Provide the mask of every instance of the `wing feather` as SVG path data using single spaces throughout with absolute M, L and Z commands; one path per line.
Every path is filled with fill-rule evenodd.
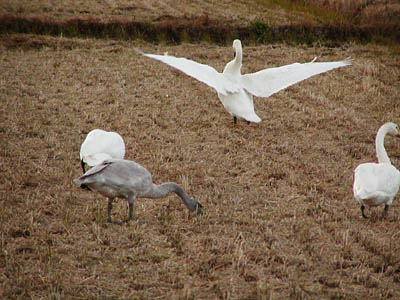
M 222 74 L 215 70 L 213 67 L 203 64 L 184 58 L 180 58 L 172 56 L 166 55 L 160 55 L 148 54 L 140 52 L 141 54 L 145 56 L 162 62 L 181 71 L 186 74 L 204 83 L 213 88 L 218 92 L 225 95 L 239 91 L 239 87 L 238 87 Z
M 110 160 L 106 160 L 90 169 L 86 172 L 79 178 L 74 180 L 75 183 L 80 184 L 81 184 L 86 180 L 92 176 L 98 173 L 113 163 L 112 159 Z
M 266 69 L 253 73 L 243 75 L 241 79 L 243 87 L 252 94 L 258 97 L 268 97 L 275 93 L 292 85 L 315 75 L 323 73 L 334 69 L 351 65 L 352 60 L 349 58 L 342 61 L 330 62 L 314 62 L 314 60 L 308 63 L 295 63 L 279 67 Z
M 357 183 L 356 191 L 362 199 L 376 197 L 383 194 L 389 197 L 394 197 L 397 193 L 399 189 L 400 180 L 400 176 L 399 172 L 395 167 L 390 164 L 365 163 L 358 166 L 355 170 L 355 180 Z

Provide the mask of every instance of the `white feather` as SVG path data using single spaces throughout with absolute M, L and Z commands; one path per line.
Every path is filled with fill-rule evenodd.
M 114 132 L 109 132 L 99 129 L 95 129 L 88 133 L 88 134 L 81 146 L 80 153 L 80 159 L 85 163 L 90 166 L 94 166 L 99 164 L 105 160 L 110 158 L 123 159 L 125 155 L 125 144 L 123 139 L 118 133 Z
M 253 96 L 263 97 L 267 97 L 287 87 L 312 76 L 326 72 L 333 69 L 351 65 L 351 60 L 347 59 L 342 61 L 321 63 L 312 61 L 304 64 L 296 63 L 276 68 L 265 69 L 254 73 L 241 75 L 242 57 L 242 46 L 240 40 L 233 41 L 233 47 L 235 51 L 235 58 L 225 66 L 223 73 L 220 73 L 212 67 L 184 58 L 179 58 L 167 55 L 163 55 L 147 54 L 137 50 L 141 54 L 147 57 L 155 59 L 175 68 L 215 89 L 220 100 L 226 109 L 232 116 L 252 122 L 260 122 L 261 120 L 254 111 Z
M 354 171 L 353 193 L 355 198 L 361 205 L 376 206 L 383 204 L 390 206 L 399 189 L 400 183 L 400 172 L 392 165 L 384 147 L 384 139 L 387 134 L 394 136 L 398 136 L 400 134 L 398 126 L 393 123 L 385 123 L 378 131 L 375 142 L 376 146 L 376 152 L 378 159 L 378 163 L 365 163 L 358 165 Z
M 155 59 L 175 68 L 196 79 L 199 81 L 204 83 L 215 89 L 218 92 L 226 96 L 229 92 L 231 93 L 238 92 L 239 88 L 232 82 L 226 78 L 223 74 L 216 71 L 213 67 L 203 64 L 184 58 L 178 58 L 173 56 L 165 55 L 144 54 L 146 53 L 142 54 L 147 57 Z
M 306 63 L 296 63 L 279 67 L 266 69 L 253 73 L 242 75 L 242 83 L 245 89 L 257 97 L 268 97 L 275 93 L 301 81 L 316 75 L 338 68 L 351 65 L 351 60 L 347 59 L 342 61 L 332 62 L 314 62 L 315 58 L 312 62 Z

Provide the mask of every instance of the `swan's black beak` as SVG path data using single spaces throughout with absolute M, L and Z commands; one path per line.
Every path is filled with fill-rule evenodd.
M 90 190 L 88 186 L 84 184 L 81 184 L 80 187 L 82 189 L 86 189 L 90 191 Z
M 84 174 L 85 172 L 85 164 L 83 160 L 81 160 L 81 165 L 83 172 Z
M 202 205 L 198 202 L 196 206 L 196 214 L 199 215 L 203 215 L 204 213 L 202 207 Z

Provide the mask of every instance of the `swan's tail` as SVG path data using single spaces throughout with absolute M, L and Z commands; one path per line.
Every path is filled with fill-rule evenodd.
M 238 119 L 242 119 L 248 122 L 252 122 L 257 123 L 261 122 L 261 118 L 253 112 L 242 112 L 240 116 L 237 116 Z
M 257 123 L 261 122 L 261 118 L 260 118 L 256 115 L 253 116 L 249 118 L 248 117 L 244 118 L 246 119 L 246 121 Z

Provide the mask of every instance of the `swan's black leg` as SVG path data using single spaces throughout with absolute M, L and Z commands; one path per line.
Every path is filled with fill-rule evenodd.
M 134 200 L 135 202 L 136 196 L 137 195 L 133 195 L 129 196 L 127 200 L 128 200 L 129 206 L 129 217 L 128 221 L 132 220 L 134 219 L 133 214 Z
M 113 203 L 112 204 L 113 200 L 114 199 L 108 198 L 108 215 L 107 222 L 111 223 L 112 221 L 111 215 Z
M 389 205 L 385 204 L 384 209 L 384 215 L 387 215 L 389 207 Z
M 235 116 L 234 115 L 233 120 L 234 125 L 238 124 L 237 123 L 237 117 Z
M 250 121 L 247 121 L 248 126 L 250 123 Z
M 365 206 L 363 205 L 361 205 L 361 210 L 363 218 L 367 219 L 368 218 L 364 213 Z
M 133 203 L 129 202 L 129 219 L 128 219 L 129 221 L 134 219 L 133 214 Z

